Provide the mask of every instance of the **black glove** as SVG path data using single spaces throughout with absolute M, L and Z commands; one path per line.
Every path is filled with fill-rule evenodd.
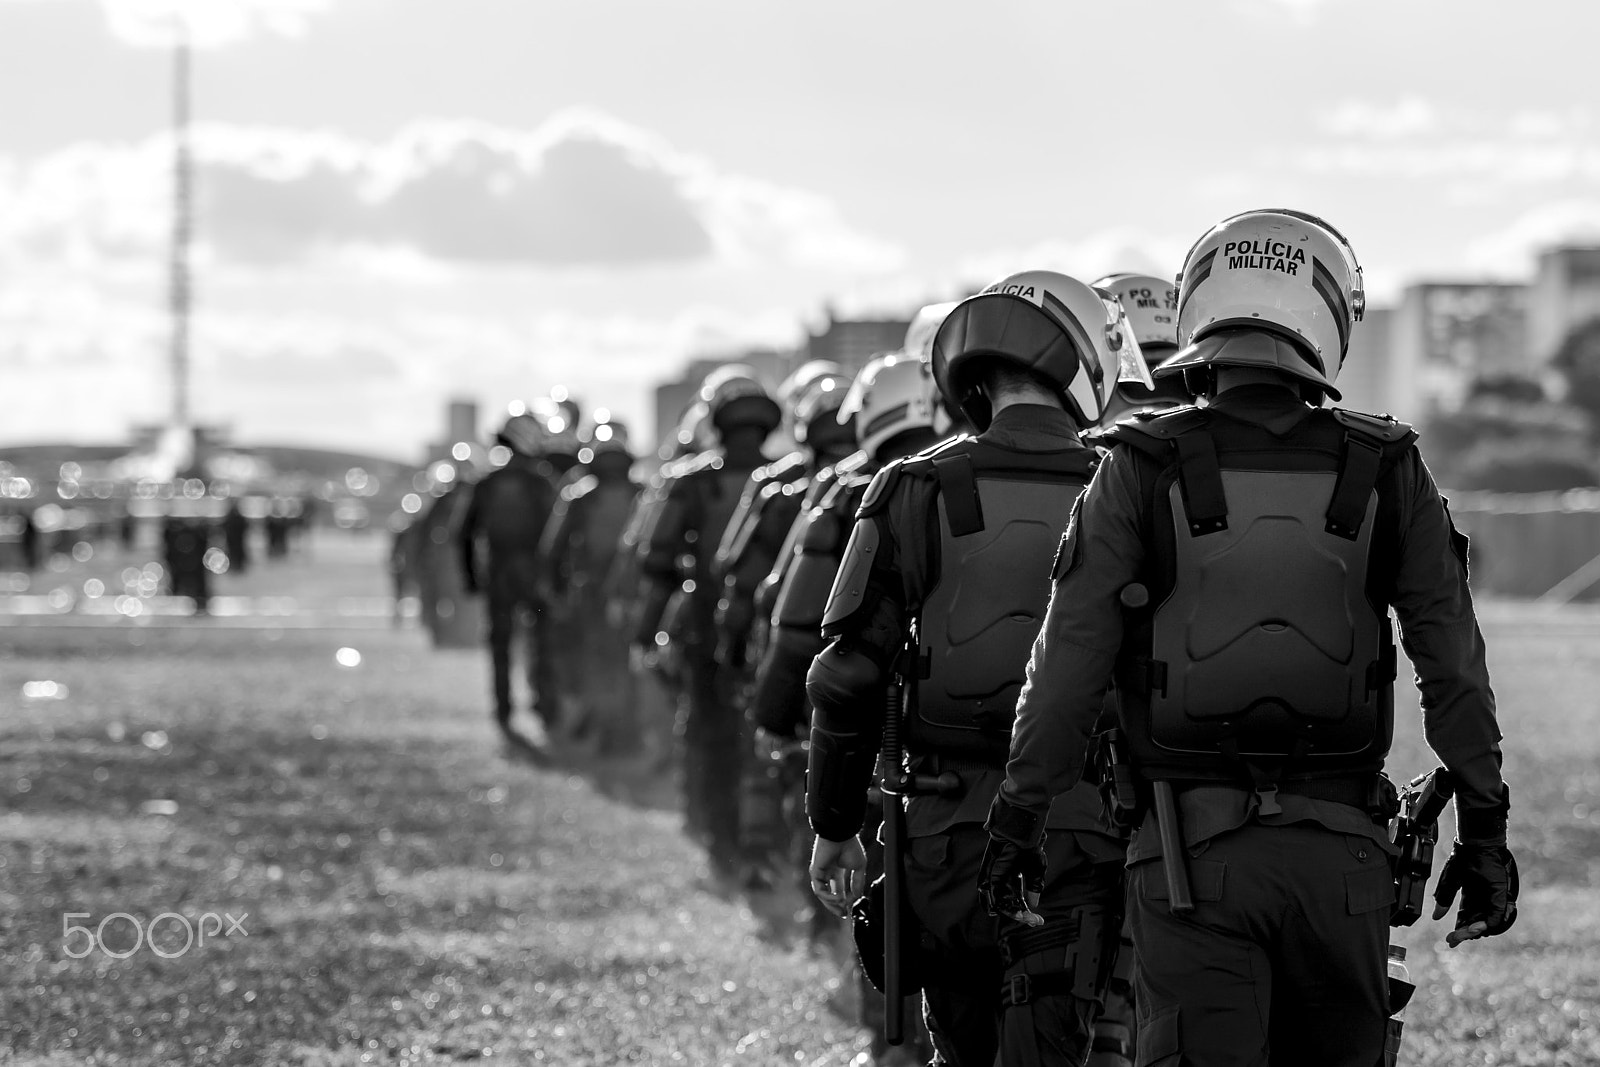
M 989 914 L 1013 919 L 1031 926 L 1041 925 L 1045 921 L 1029 907 L 1028 893 L 1037 897 L 1042 891 L 1047 862 L 1043 844 L 1042 815 L 1011 804 L 1001 795 L 996 795 L 985 826 L 991 835 L 980 866 L 979 892 Z
M 1515 860 L 1508 848 L 1502 845 L 1467 844 L 1457 841 L 1442 871 L 1435 893 L 1434 920 L 1445 917 L 1459 890 L 1461 897 L 1454 931 L 1447 935 L 1447 943 L 1452 947 L 1466 940 L 1505 933 L 1516 921 L 1519 880 Z

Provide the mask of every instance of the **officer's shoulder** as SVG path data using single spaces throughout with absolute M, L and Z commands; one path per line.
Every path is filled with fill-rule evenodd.
M 1184 434 L 1205 425 L 1209 420 L 1209 412 L 1192 404 L 1167 410 L 1136 412 L 1111 426 L 1087 436 L 1088 443 L 1114 450 L 1115 445 L 1121 444 L 1157 458 L 1165 457 L 1173 441 Z
M 682 481 L 711 474 L 721 470 L 725 462 L 722 453 L 714 448 L 685 457 L 671 476 L 673 481 Z
M 1349 432 L 1372 439 L 1384 446 L 1400 446 L 1414 443 L 1419 435 L 1414 427 L 1387 414 L 1370 414 L 1342 408 L 1330 408 L 1328 413 Z
M 886 504 L 896 487 L 909 482 L 937 480 L 937 469 L 935 465 L 938 460 L 970 451 L 974 438 L 967 434 L 960 434 L 937 443 L 911 455 L 895 459 L 883 467 L 870 483 L 862 500 L 859 515 L 866 516 L 881 510 Z
M 563 501 L 570 502 L 577 500 L 593 492 L 599 484 L 599 480 L 594 474 L 586 474 L 567 482 L 561 487 L 560 496 Z

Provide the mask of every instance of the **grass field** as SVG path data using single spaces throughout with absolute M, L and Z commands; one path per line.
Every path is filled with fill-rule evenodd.
M 835 966 L 765 938 L 755 915 L 701 888 L 704 862 L 684 845 L 670 809 L 612 799 L 583 777 L 504 762 L 488 734 L 483 656 L 430 650 L 416 631 L 211 628 L 205 620 L 155 620 L 159 625 L 0 627 L 0 1063 L 67 1064 L 460 1062 L 844 1064 L 866 1045 L 863 1035 L 829 1008 Z M 1507 605 L 1485 610 L 1514 797 L 1513 840 L 1523 870 L 1523 918 L 1505 938 L 1444 950 L 1441 923 L 1396 932 L 1422 988 L 1408 1015 L 1405 1064 L 1600 1064 L 1600 758 L 1600 614 L 1575 610 L 1553 614 Z M 148 944 L 119 961 L 99 950 L 74 960 L 85 935 L 63 940 L 63 920 L 92 927 L 115 912 L 147 922 L 161 913 L 245 915 L 245 932 L 188 948 L 174 919 Z M 277 573 L 300 596 L 331 585 L 353 596 L 382 594 L 375 541 L 362 576 L 320 574 L 331 564 L 306 561 Z M 1396 776 L 1427 768 L 1414 703 L 1402 710 Z M 118 918 L 103 931 L 113 953 L 133 947 L 132 925 Z M 55 681 L 57 698 L 21 696 L 25 682 Z M 356 667 L 335 660 L 344 646 L 360 651 Z

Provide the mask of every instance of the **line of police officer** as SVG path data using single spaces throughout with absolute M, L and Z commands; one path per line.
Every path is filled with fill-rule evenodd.
M 1076 1063 L 1115 1052 L 1092 1028 L 1119 968 L 1118 934 L 1126 911 L 1135 951 L 1138 1064 L 1377 1064 L 1394 1060 L 1385 960 L 1395 891 L 1389 832 L 1397 797 L 1381 771 L 1392 735 L 1393 609 L 1421 691 L 1427 741 L 1456 781 L 1457 838 L 1436 890 L 1436 918 L 1462 898 L 1449 944 L 1506 931 L 1516 919 L 1517 871 L 1505 842 L 1509 796 L 1501 775 L 1495 708 L 1467 583 L 1465 546 L 1415 447 L 1416 432 L 1392 419 L 1325 408 L 1364 304 L 1360 269 L 1347 240 L 1320 218 L 1270 209 L 1235 216 L 1210 229 L 1186 256 L 1178 284 L 1093 287 L 1047 271 L 1012 275 L 957 306 L 938 329 L 931 360 L 940 391 L 978 430 L 885 468 L 867 492 L 821 623 L 828 644 L 808 672 L 813 714 L 806 804 L 817 838 L 810 873 L 818 898 L 840 910 L 862 892 L 864 795 L 882 748 L 890 750 L 907 830 L 903 896 L 922 931 L 917 965 L 937 1063 Z M 1144 408 L 1169 406 L 1179 382 L 1197 402 L 1137 413 L 1082 444 L 1078 435 L 1116 412 L 1118 380 L 1141 377 L 1127 314 L 1148 300 L 1172 317 L 1178 350 L 1122 399 Z M 1097 746 L 1118 819 L 1102 818 L 1084 767 Z
M 836 365 L 806 364 L 773 396 L 741 365 L 709 375 L 676 434 L 678 449 L 642 487 L 631 482 L 620 426 L 560 470 L 550 414 L 513 415 L 499 438 L 513 459 L 478 485 L 460 531 L 464 564 L 489 592 L 497 719 L 515 746 L 528 744 L 510 725 L 509 634 L 518 615 L 534 620 L 532 687 L 545 725 L 637 739 L 674 720 L 687 824 L 723 885 L 751 888 L 805 865 L 801 802 L 815 840 L 805 878 L 823 906 L 842 916 L 885 863 L 869 798 L 875 783 L 893 783 L 885 813 L 906 838 L 896 869 L 915 932 L 910 961 L 936 1063 L 1377 1064 L 1385 1057 L 1392 794 L 1380 772 L 1392 733 L 1393 607 L 1421 684 L 1428 741 L 1457 779 L 1458 840 L 1440 880 L 1439 914 L 1461 893 L 1455 941 L 1502 932 L 1514 922 L 1516 893 L 1493 702 L 1467 586 L 1464 547 L 1403 423 L 1324 407 L 1363 309 L 1360 269 L 1347 242 L 1326 222 L 1291 211 L 1251 211 L 1218 224 L 1186 256 L 1178 286 L 1131 274 L 1085 283 L 1043 270 L 1013 275 L 960 303 L 923 309 L 900 352 L 876 359 L 850 384 Z M 559 665 L 614 687 L 574 701 Z M 782 423 L 800 449 L 771 462 L 761 448 Z M 1084 770 L 1091 748 L 1107 770 L 1100 790 Z M 955 418 L 976 432 L 949 437 Z

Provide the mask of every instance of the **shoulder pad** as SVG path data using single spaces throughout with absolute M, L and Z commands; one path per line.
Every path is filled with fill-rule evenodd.
M 893 488 L 899 481 L 904 461 L 896 460 L 883 468 L 874 476 L 863 497 L 858 513 L 858 517 L 876 513 L 884 505 Z
M 1127 440 L 1127 434 L 1137 433 L 1161 440 L 1171 440 L 1206 423 L 1210 416 L 1205 410 L 1193 405 L 1187 405 L 1178 408 L 1157 412 L 1142 411 L 1133 414 L 1130 418 L 1120 421 L 1102 435 L 1116 440 Z
M 598 478 L 592 474 L 586 474 L 563 485 L 560 491 L 560 496 L 563 501 L 571 502 L 589 494 L 598 486 L 599 482 Z
M 679 479 L 691 476 L 719 470 L 724 466 L 724 458 L 721 452 L 717 450 L 709 450 L 683 459 L 680 466 L 673 472 L 673 477 Z
M 1416 439 L 1417 433 L 1411 425 L 1397 420 L 1387 414 L 1370 414 L 1333 407 L 1330 412 L 1339 423 L 1352 432 L 1375 438 L 1385 444 L 1397 444 Z
M 792 479 L 803 473 L 807 462 L 806 455 L 796 450 L 755 469 L 750 476 L 752 481 L 758 484 L 776 481 L 780 482 Z

